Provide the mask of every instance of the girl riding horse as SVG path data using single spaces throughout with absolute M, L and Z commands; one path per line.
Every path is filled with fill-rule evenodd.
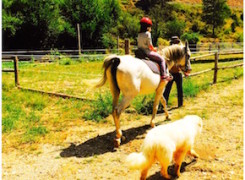
M 166 63 L 164 58 L 158 53 L 157 54 L 157 49 L 152 45 L 151 32 L 152 23 L 151 19 L 147 17 L 143 17 L 140 21 L 141 29 L 140 27 L 140 32 L 138 35 L 137 41 L 138 43 L 138 48 L 144 51 L 144 52 L 150 60 L 151 60 L 159 64 L 160 68 L 160 72 L 161 80 L 164 80 L 171 81 L 172 79 L 171 75 L 170 77 L 169 75 Z

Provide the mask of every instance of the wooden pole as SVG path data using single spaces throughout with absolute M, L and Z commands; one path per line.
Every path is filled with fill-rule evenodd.
M 78 55 L 82 54 L 81 53 L 81 40 L 80 29 L 80 25 L 81 24 L 77 23 L 77 29 L 78 43 L 78 51 L 79 51 Z
M 215 59 L 214 70 L 214 74 L 213 83 L 214 85 L 217 81 L 217 77 L 218 67 L 218 57 L 219 59 L 218 55 L 219 56 L 217 52 L 215 54 Z
M 14 61 L 14 66 L 15 80 L 15 86 L 17 87 L 19 84 L 18 71 L 18 58 L 19 57 L 15 56 Z
M 129 54 L 130 43 L 129 39 L 125 39 L 125 53 L 126 55 Z
M 117 54 L 119 54 L 119 36 L 117 36 Z
M 220 43 L 218 43 L 218 52 L 220 52 Z
M 42 93 L 42 94 L 46 94 L 58 97 L 65 98 L 72 98 L 81 100 L 86 101 L 95 101 L 92 99 L 90 99 L 82 97 L 73 96 L 60 93 L 50 92 L 48 92 L 40 90 L 33 89 L 29 88 L 25 88 L 20 86 L 18 86 L 19 89 L 28 91 Z

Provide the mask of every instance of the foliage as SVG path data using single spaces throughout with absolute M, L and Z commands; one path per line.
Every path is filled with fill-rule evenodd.
M 167 32 L 166 32 L 165 36 L 167 37 L 178 36 L 180 37 L 183 33 L 186 25 L 184 21 L 181 21 L 176 19 L 172 21 L 168 21 L 166 25 Z
M 115 48 L 117 45 L 117 38 L 119 37 L 121 41 L 126 38 L 130 39 L 131 43 L 135 45 L 140 26 L 138 21 L 144 16 L 148 16 L 153 20 L 152 35 L 153 44 L 157 45 L 160 38 L 168 40 L 171 36 L 176 35 L 181 36 L 185 33 L 198 33 L 203 37 L 208 36 L 211 32 L 209 26 L 213 27 L 213 34 L 221 40 L 228 39 L 241 41 L 241 36 L 233 35 L 240 33 L 242 26 L 242 14 L 241 10 L 232 10 L 232 14 L 225 0 L 203 0 L 203 6 L 183 4 L 170 0 L 147 0 L 133 1 L 107 0 L 82 0 L 78 1 L 70 0 L 64 0 L 60 1 L 56 0 L 47 1 L 39 0 L 34 1 L 30 0 L 2 0 L 3 7 L 2 12 L 3 46 L 3 50 L 12 49 L 51 49 L 55 48 L 62 49 L 73 49 L 77 48 L 77 24 L 80 24 L 81 40 L 82 48 Z M 231 23 L 226 23 L 227 17 Z M 123 43 L 118 43 L 122 47 Z M 226 24 L 226 28 L 222 28 Z
M 237 33 L 236 40 L 238 42 L 243 42 L 243 33 L 239 33 L 238 35 Z
M 124 39 L 124 38 L 128 38 L 132 37 L 133 39 L 137 39 L 136 38 L 140 29 L 140 26 L 139 21 L 140 17 L 136 15 L 137 16 L 134 16 L 129 13 L 125 12 L 124 14 L 123 12 L 119 18 L 118 23 L 116 28 L 118 33 L 117 34 Z
M 90 120 L 98 122 L 102 121 L 106 117 L 110 115 L 112 111 L 112 97 L 110 93 L 108 92 L 102 95 L 103 94 L 100 94 L 96 95 L 98 100 L 91 102 L 91 107 L 84 112 L 83 118 L 85 118 L 85 120 Z
M 154 4 L 154 0 L 150 2 L 148 1 L 150 4 L 147 6 L 151 7 L 149 11 L 149 14 L 153 21 L 152 32 L 152 41 L 154 45 L 156 45 L 158 39 L 161 35 L 164 36 L 165 24 L 167 21 L 172 19 L 175 17 L 172 17 L 172 5 L 168 3 L 169 1 L 170 0 L 164 1 L 162 1 L 156 0 Z M 164 11 L 161 9 L 165 9 Z
M 184 33 L 181 37 L 182 40 L 186 40 L 191 44 L 197 44 L 198 43 L 200 39 L 200 35 L 197 33 Z
M 225 21 L 225 19 L 229 17 L 231 12 L 231 11 L 228 5 L 226 4 L 227 0 L 211 0 L 213 1 L 207 0 L 203 0 L 203 16 L 202 14 L 203 21 L 207 23 L 207 25 L 211 25 L 212 27 L 212 32 L 213 38 L 215 35 L 215 29 L 220 27 L 224 25 Z

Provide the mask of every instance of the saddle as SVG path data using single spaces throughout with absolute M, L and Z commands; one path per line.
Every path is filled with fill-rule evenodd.
M 157 63 L 150 60 L 149 57 L 148 58 L 146 54 L 142 49 L 139 49 L 135 50 L 135 57 L 141 60 L 146 63 L 151 70 L 155 73 L 160 75 L 160 68 L 158 64 Z

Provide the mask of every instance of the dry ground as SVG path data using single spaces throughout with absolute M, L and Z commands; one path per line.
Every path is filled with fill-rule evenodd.
M 88 180 L 97 179 L 123 179 L 128 180 L 139 179 L 140 171 L 133 171 L 129 170 L 124 162 L 127 155 L 132 152 L 139 151 L 146 132 L 150 129 L 149 125 L 150 116 L 141 116 L 123 113 L 122 119 L 122 128 L 127 139 L 121 147 L 117 151 L 113 151 L 112 139 L 114 135 L 114 126 L 111 117 L 108 118 L 109 123 L 103 124 L 98 124 L 91 122 L 81 122 L 81 126 L 75 125 L 66 132 L 68 135 L 65 141 L 59 146 L 52 144 L 41 144 L 38 149 L 31 153 L 24 152 L 14 148 L 4 149 L 5 144 L 7 146 L 8 140 L 4 138 L 2 144 L 4 151 L 2 155 L 2 179 L 6 180 L 21 179 L 84 179 Z M 200 158 L 196 162 L 188 156 L 183 164 L 180 180 L 213 179 L 243 179 L 243 78 L 239 78 L 222 88 L 222 83 L 214 86 L 207 91 L 199 94 L 196 98 L 185 102 L 185 106 L 179 109 L 171 110 L 172 119 L 173 121 L 187 114 L 196 114 L 203 117 L 204 128 L 201 136 L 196 139 L 196 151 L 200 154 Z M 155 163 L 150 170 L 148 174 L 148 180 L 161 179 L 159 163 Z M 156 123 L 170 123 L 165 121 L 163 115 L 158 115 L 156 119 Z M 172 166 L 168 170 L 172 173 Z

